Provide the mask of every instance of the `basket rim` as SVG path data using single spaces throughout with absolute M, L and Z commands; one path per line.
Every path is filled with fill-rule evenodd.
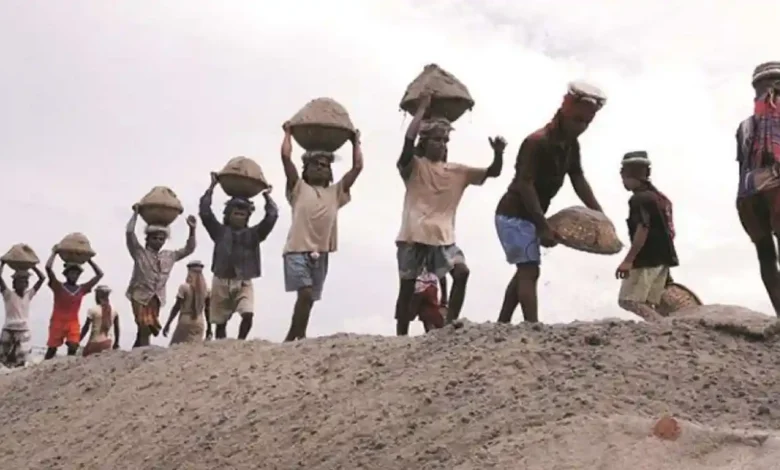
M 703 305 L 703 303 L 700 299 L 697 294 L 695 294 L 692 290 L 688 288 L 684 285 L 676 282 L 672 282 L 667 285 L 665 289 L 667 289 L 671 287 L 676 287 L 688 294 L 700 305 Z

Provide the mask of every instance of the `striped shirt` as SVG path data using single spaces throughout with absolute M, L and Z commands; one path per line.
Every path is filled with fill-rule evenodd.
M 188 238 L 184 247 L 177 250 L 168 250 L 152 251 L 141 245 L 134 231 L 134 220 L 127 228 L 126 236 L 127 248 L 134 262 L 132 276 L 126 294 L 128 299 L 146 306 L 156 296 L 160 302 L 160 306 L 164 306 L 166 299 L 166 285 L 174 264 L 193 253 L 196 247 L 196 242 L 194 233 Z

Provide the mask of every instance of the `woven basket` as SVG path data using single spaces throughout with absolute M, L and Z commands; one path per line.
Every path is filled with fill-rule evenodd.
M 266 179 L 259 164 L 250 158 L 244 157 L 235 157 L 229 161 L 223 169 L 219 172 L 218 181 L 224 192 L 231 197 L 238 197 L 250 199 L 258 195 L 258 194 L 269 187 Z
M 168 206 L 152 204 L 148 204 L 146 205 L 140 205 L 138 211 L 140 216 L 147 225 L 155 225 L 167 227 L 172 224 L 175 219 L 183 212 L 183 209 Z
M 453 123 L 468 111 L 472 109 L 475 103 L 466 86 L 453 75 L 435 64 L 427 64 L 423 70 L 408 86 L 400 103 L 400 109 L 414 115 L 419 105 L 420 97 L 425 93 L 433 93 L 429 113 L 430 117 L 438 116 L 443 117 Z
M 61 259 L 66 263 L 70 263 L 77 264 L 81 265 L 87 262 L 95 256 L 94 252 L 75 251 L 58 249 L 57 252 Z
M 2 261 L 14 271 L 26 271 L 32 269 L 40 261 L 33 249 L 27 244 L 20 243 L 11 247 L 7 253 L 0 257 L 0 261 Z
M 658 312 L 663 315 L 666 316 L 678 311 L 703 305 L 701 301 L 695 293 L 683 285 L 672 282 L 665 289 L 658 307 Z
M 345 144 L 354 134 L 354 130 L 341 127 L 331 126 L 319 124 L 299 124 L 295 125 L 291 125 L 292 136 L 301 147 L 308 151 L 319 150 L 329 152 L 335 152 Z
M 623 246 L 617 235 L 614 225 L 604 214 L 581 206 L 574 206 L 562 210 L 547 219 L 551 227 L 560 237 L 560 243 L 570 248 L 589 253 L 609 255 L 617 254 L 622 250 Z

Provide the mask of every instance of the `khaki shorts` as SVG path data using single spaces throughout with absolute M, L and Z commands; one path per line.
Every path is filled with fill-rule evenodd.
M 210 300 L 210 319 L 212 324 L 226 324 L 234 313 L 242 314 L 254 312 L 254 302 L 253 285 L 251 280 L 222 279 L 215 276 L 212 281 L 211 295 Z
M 648 303 L 657 305 L 660 301 L 666 286 L 669 275 L 669 267 L 665 266 L 659 266 L 657 267 L 639 268 L 631 269 L 627 278 L 623 279 L 619 293 L 618 299 L 624 301 L 632 301 L 642 303 Z

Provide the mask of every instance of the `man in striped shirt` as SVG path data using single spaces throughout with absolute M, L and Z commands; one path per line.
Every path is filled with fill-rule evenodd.
M 138 214 L 138 206 L 134 205 L 133 214 L 126 228 L 126 241 L 128 250 L 134 262 L 134 267 L 126 295 L 131 302 L 133 312 L 138 329 L 134 348 L 148 346 L 150 342 L 150 336 L 157 336 L 162 328 L 159 319 L 159 313 L 166 300 L 166 286 L 174 264 L 195 252 L 197 219 L 191 215 L 187 217 L 186 222 L 189 228 L 189 236 L 184 247 L 174 250 L 163 250 L 162 248 L 169 236 L 169 227 L 148 225 L 145 230 L 145 245 L 141 245 L 135 233 Z

